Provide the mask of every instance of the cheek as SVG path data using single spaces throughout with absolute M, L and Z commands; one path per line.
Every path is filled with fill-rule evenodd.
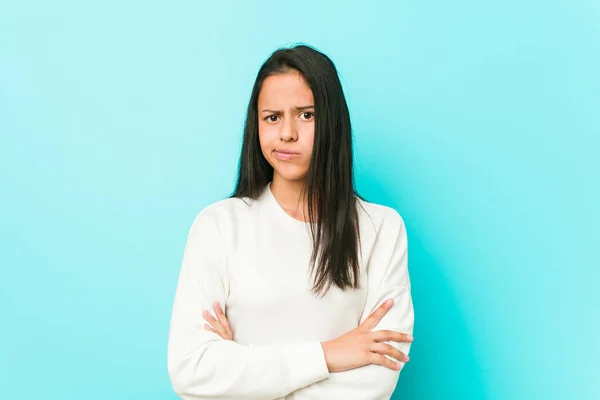
M 272 143 L 274 139 L 278 136 L 277 131 L 271 126 L 263 124 L 259 124 L 258 132 L 259 134 L 259 140 L 261 144 L 267 146 Z
M 259 137 L 259 141 L 261 148 L 264 152 L 268 151 L 268 148 L 271 142 L 271 140 L 268 129 L 265 128 L 259 125 L 259 129 L 258 133 Z
M 308 126 L 306 128 L 302 133 L 303 143 L 303 147 L 308 155 L 312 153 L 312 151 L 314 143 L 314 124 L 312 127 Z

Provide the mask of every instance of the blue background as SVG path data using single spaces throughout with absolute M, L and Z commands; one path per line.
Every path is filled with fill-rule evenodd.
M 507 1 L 231 2 L 60 1 L 49 2 L 3 1 L 0 6 L 0 397 L 4 399 L 174 399 L 166 371 L 166 347 L 171 307 L 187 232 L 197 211 L 233 191 L 247 101 L 257 70 L 275 47 L 302 42 L 318 47 L 336 63 L 351 111 L 355 137 L 358 190 L 372 201 L 395 207 L 406 220 L 409 237 L 409 261 L 416 317 L 411 361 L 403 370 L 394 399 L 600 399 L 599 203 L 600 138 L 600 4 L 596 1 Z

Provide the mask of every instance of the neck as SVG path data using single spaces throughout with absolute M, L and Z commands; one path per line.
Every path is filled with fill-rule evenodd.
M 306 185 L 306 181 L 302 180 L 295 181 L 283 179 L 277 175 L 274 175 L 271 185 L 271 191 L 276 200 L 285 211 L 294 218 L 306 221 L 308 220 L 307 197 L 305 190 Z

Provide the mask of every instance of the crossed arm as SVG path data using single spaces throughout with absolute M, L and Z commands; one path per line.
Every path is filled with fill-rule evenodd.
M 278 399 L 293 392 L 297 400 L 315 400 L 336 398 L 353 399 L 389 399 L 395 389 L 404 361 L 397 359 L 400 369 L 392 369 L 381 365 L 371 364 L 339 372 L 330 372 L 322 345 L 318 342 L 273 346 L 246 346 L 235 343 L 232 335 L 223 337 L 205 322 L 211 322 L 211 315 L 201 313 L 213 309 L 213 322 L 222 320 L 231 329 L 223 312 L 213 308 L 214 300 L 225 305 L 224 276 L 219 257 L 218 231 L 210 219 L 200 215 L 190 231 L 174 304 L 169 343 L 169 372 L 175 391 L 186 399 Z M 407 265 L 407 239 L 404 223 L 396 212 L 385 222 L 379 233 L 394 239 L 373 251 L 369 264 L 367 301 L 359 322 L 363 324 L 388 297 L 394 299 L 394 305 L 372 326 L 373 330 L 385 330 L 413 334 L 414 316 Z M 391 341 L 385 342 L 407 355 L 412 343 Z

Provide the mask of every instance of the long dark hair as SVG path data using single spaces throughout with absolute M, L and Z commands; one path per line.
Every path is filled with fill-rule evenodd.
M 310 264 L 311 270 L 314 274 L 317 257 L 319 261 L 314 279 L 313 292 L 325 294 L 333 283 L 343 290 L 360 288 L 359 275 L 359 259 L 360 239 L 356 196 L 364 200 L 357 192 L 354 184 L 351 124 L 349 112 L 335 65 L 327 56 L 309 45 L 300 44 L 289 48 L 282 47 L 274 51 L 260 68 L 255 81 L 248 106 L 236 188 L 230 197 L 256 199 L 273 177 L 273 168 L 262 154 L 259 141 L 257 101 L 264 80 L 271 75 L 299 72 L 312 91 L 315 109 L 315 131 L 311 161 L 308 173 L 306 189 L 313 248 Z M 318 228 L 314 230 L 316 220 Z

